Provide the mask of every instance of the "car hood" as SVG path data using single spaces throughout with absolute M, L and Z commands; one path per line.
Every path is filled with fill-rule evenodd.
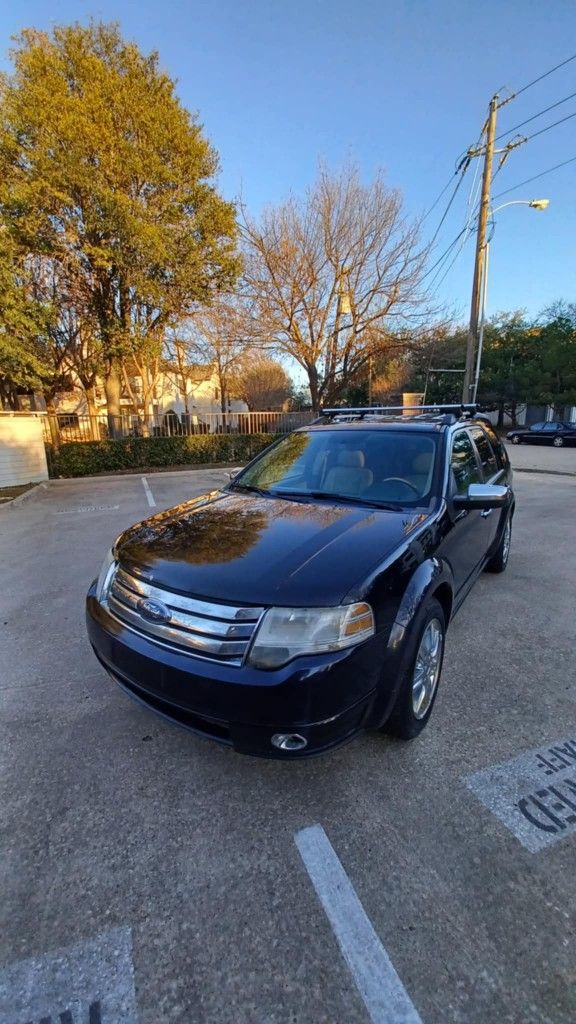
M 420 513 L 391 511 L 327 502 L 298 501 L 227 492 L 214 492 L 149 518 L 124 532 L 115 545 L 116 556 L 127 569 L 134 569 L 154 584 L 196 596 L 234 603 L 327 606 L 336 604 L 379 563 L 394 551 L 407 545 L 415 528 L 427 518 Z

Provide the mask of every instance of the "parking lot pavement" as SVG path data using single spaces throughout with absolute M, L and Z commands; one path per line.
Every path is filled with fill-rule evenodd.
M 52 1024 L 280 1024 L 574 1024 L 576 1009 L 574 942 L 576 825 L 575 740 L 574 479 L 518 473 L 513 549 L 507 574 L 482 577 L 450 628 L 443 684 L 429 728 L 410 745 L 369 734 L 330 755 L 292 765 L 243 757 L 171 726 L 129 700 L 107 677 L 88 648 L 83 619 L 83 593 L 119 530 L 152 511 L 217 485 L 226 475 L 216 471 L 149 476 L 153 507 L 139 476 L 71 481 L 50 486 L 18 509 L 0 509 L 2 750 L 2 805 L 5 812 L 0 948 L 0 1024 L 35 1024 L 50 1016 Z
M 560 448 L 555 448 L 550 445 L 514 445 L 507 442 L 506 446 L 513 468 L 521 470 L 541 471 L 545 473 L 576 474 L 576 447 L 567 446 Z

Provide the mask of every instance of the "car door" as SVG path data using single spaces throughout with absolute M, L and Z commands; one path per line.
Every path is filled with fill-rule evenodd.
M 555 437 L 558 435 L 561 424 L 555 421 L 550 421 L 543 425 L 541 441 L 547 444 L 553 444 Z
M 541 443 L 543 434 L 543 429 L 545 426 L 545 422 L 539 422 L 532 425 L 522 438 L 525 443 Z
M 479 459 L 468 430 L 460 429 L 453 436 L 449 452 L 449 470 L 446 499 L 450 518 L 450 526 L 444 541 L 441 552 L 451 566 L 456 594 L 461 599 L 472 584 L 484 561 L 487 546 L 488 520 L 482 516 L 482 510 L 455 510 L 452 501 L 454 495 L 466 493 L 470 484 L 483 482 Z
M 487 433 L 479 424 L 470 427 L 469 431 L 475 446 L 482 468 L 483 482 L 493 484 L 506 483 L 504 470 L 500 467 L 498 456 L 491 443 Z M 485 509 L 480 512 L 480 516 L 483 521 L 480 525 L 486 553 L 492 545 L 496 537 L 500 515 L 500 511 L 492 509 Z

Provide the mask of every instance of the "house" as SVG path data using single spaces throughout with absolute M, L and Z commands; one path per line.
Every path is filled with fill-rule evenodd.
M 126 435 L 162 433 L 214 432 L 221 428 L 224 418 L 218 377 L 213 366 L 188 364 L 179 371 L 175 364 L 164 362 L 153 385 L 145 396 L 142 379 L 133 367 L 121 394 L 121 432 Z M 57 396 L 55 402 L 59 427 L 65 436 L 90 439 L 107 436 L 108 422 L 104 384 L 99 379 L 94 390 L 96 409 L 96 424 L 90 416 L 85 392 L 80 385 Z M 234 427 L 238 415 L 247 411 L 246 402 L 229 399 L 226 403 L 226 423 Z M 43 396 L 35 396 L 34 407 L 39 410 L 46 409 Z M 148 407 L 147 412 L 143 407 L 146 399 Z

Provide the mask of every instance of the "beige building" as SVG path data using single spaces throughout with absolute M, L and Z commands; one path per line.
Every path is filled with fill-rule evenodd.
M 156 380 L 146 412 L 143 407 L 144 397 L 141 377 L 136 374 L 129 377 L 130 388 L 124 388 L 121 400 L 123 428 L 127 431 L 136 433 L 144 420 L 148 426 L 163 428 L 168 420 L 171 425 L 185 424 L 189 426 L 200 425 L 209 430 L 215 429 L 222 415 L 221 398 L 218 378 L 212 366 L 187 366 L 185 379 L 167 364 Z M 74 389 L 58 394 L 55 404 L 61 428 L 84 429 L 89 434 L 94 425 L 89 423 L 88 410 L 85 393 L 79 385 Z M 104 386 L 101 381 L 96 384 L 95 394 L 98 420 L 105 424 L 107 415 Z M 244 401 L 230 400 L 227 404 L 227 413 L 232 415 L 246 412 L 248 407 Z M 33 407 L 40 410 L 45 408 L 44 399 L 37 395 Z

